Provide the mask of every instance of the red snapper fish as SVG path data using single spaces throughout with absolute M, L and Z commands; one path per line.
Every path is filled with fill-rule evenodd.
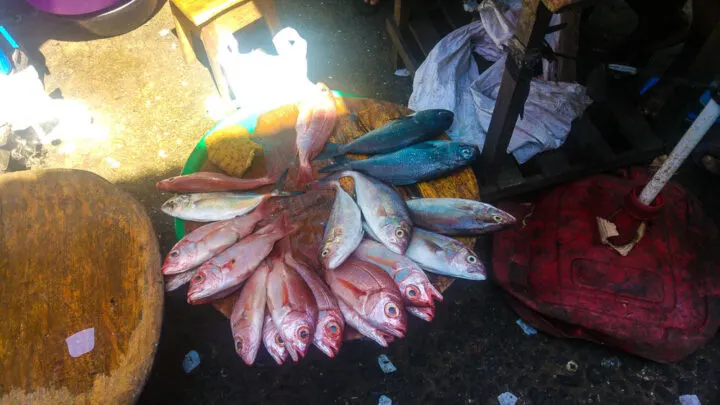
M 313 344 L 329 357 L 333 358 L 338 353 L 342 343 L 345 322 L 339 307 L 337 300 L 328 287 L 311 267 L 304 262 L 296 259 L 286 246 L 285 263 L 296 270 L 308 285 L 315 299 L 318 311 L 316 328 L 313 337 Z M 288 239 L 286 238 L 279 243 L 289 243 Z
M 293 361 L 296 362 L 305 355 L 313 339 L 318 311 L 313 295 L 306 283 L 298 273 L 283 261 L 284 252 L 279 250 L 277 255 L 272 255 L 269 259 L 271 268 L 267 283 L 267 305 L 273 320 L 279 331 L 280 335 L 285 343 L 285 347 Z
M 337 120 L 337 110 L 334 96 L 328 87 L 322 83 L 317 83 L 317 93 L 299 104 L 299 113 L 296 125 L 296 145 L 299 161 L 297 180 L 298 187 L 312 181 L 313 173 L 311 162 L 324 148 L 332 132 Z
M 266 263 L 262 263 L 250 278 L 244 286 L 233 306 L 230 318 L 231 327 L 237 353 L 247 365 L 253 365 L 258 351 L 261 344 L 265 310 L 266 306 L 266 285 L 269 268 Z
M 163 191 L 182 193 L 191 192 L 209 192 L 232 191 L 239 191 L 250 190 L 275 183 L 278 180 L 268 175 L 260 178 L 246 179 L 229 176 L 221 173 L 211 172 L 198 172 L 191 174 L 172 177 L 160 181 L 156 183 L 156 189 Z
M 325 272 L 326 280 L 338 300 L 343 302 L 376 329 L 399 338 L 403 337 L 406 330 L 406 317 L 404 311 L 403 300 L 395 283 L 387 273 L 373 264 L 351 257 L 335 270 Z M 351 320 L 346 317 L 348 323 L 363 334 L 363 326 L 357 326 L 355 320 Z
M 176 274 L 187 271 L 201 264 L 215 256 L 251 233 L 254 228 L 259 221 L 271 215 L 280 207 L 271 203 L 263 202 L 257 209 L 246 215 L 223 221 L 206 224 L 194 230 L 176 243 L 168 254 L 162 268 L 163 274 L 168 275 Z
M 284 341 L 271 317 L 269 313 L 270 312 L 266 307 L 266 311 L 263 328 L 263 344 L 268 352 L 278 365 L 281 365 L 287 357 L 288 353 L 285 347 Z
M 217 298 L 222 294 L 237 288 L 246 280 L 271 251 L 276 241 L 294 231 L 293 227 L 289 224 L 287 214 L 283 213 L 278 219 L 239 241 L 217 256 L 201 265 L 196 274 L 191 280 L 188 292 L 188 303 L 194 304 Z
M 354 252 L 354 257 L 373 264 L 379 267 L 392 277 L 403 297 L 405 305 L 409 307 L 434 307 L 434 299 L 442 302 L 443 296 L 432 284 L 420 266 L 405 256 L 394 253 L 380 243 L 366 238 Z M 416 310 L 411 311 L 415 315 Z M 427 315 L 421 318 L 426 319 Z

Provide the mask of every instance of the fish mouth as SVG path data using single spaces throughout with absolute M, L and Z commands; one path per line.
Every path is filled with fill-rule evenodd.
M 330 358 L 334 358 L 339 351 L 339 347 L 335 347 L 339 345 L 335 345 L 321 341 L 317 341 L 313 344 L 326 355 Z
M 406 328 L 395 327 L 391 327 L 385 326 L 382 331 L 393 336 L 394 337 L 400 338 L 404 338 L 405 336 L 404 332 L 406 331 Z
M 432 308 L 428 307 L 409 307 L 407 309 L 409 313 L 427 322 L 431 322 L 434 317 L 435 312 Z
M 273 349 L 267 349 L 268 352 L 273 359 L 278 365 L 282 365 L 285 358 L 285 357 L 281 351 Z M 288 353 L 286 352 L 285 352 L 285 356 Z

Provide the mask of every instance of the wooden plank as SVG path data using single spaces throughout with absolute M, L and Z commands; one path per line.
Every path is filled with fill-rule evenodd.
M 624 99 L 611 100 L 608 104 L 620 128 L 621 133 L 635 149 L 642 151 L 652 150 L 662 146 L 662 141 L 654 135 L 647 121 L 643 118 L 635 107 L 631 105 Z
M 472 14 L 465 11 L 460 1 L 448 1 L 438 0 L 437 3 L 440 9 L 444 15 L 447 21 L 452 27 L 454 30 L 468 24 L 472 21 Z
M 199 27 L 227 10 L 244 3 L 252 3 L 252 0 L 170 0 L 194 25 Z
M 410 47 L 404 38 L 400 30 L 393 20 L 387 18 L 386 23 L 386 28 L 394 48 L 410 73 L 414 73 L 421 63 L 411 54 Z
M 433 25 L 429 18 L 425 17 L 417 17 L 409 22 L 409 27 L 411 32 L 426 57 L 432 49 L 440 40 L 442 38 Z
M 398 32 L 402 33 L 407 27 L 410 15 L 410 0 L 394 0 L 394 11 L 393 15 L 394 21 L 398 29 Z M 396 47 L 392 54 L 393 62 L 395 69 L 406 67 L 402 58 Z M 406 53 L 410 52 L 406 47 Z
M 554 177 L 567 172 L 571 169 L 567 158 L 563 150 L 551 150 L 539 154 L 535 156 L 542 172 L 545 177 Z
M 525 180 L 517 166 L 517 165 L 514 159 L 511 155 L 506 155 L 506 159 L 504 159 L 501 166 L 501 170 L 497 177 L 497 184 L 499 188 L 508 188 L 517 186 L 525 183 Z
M 608 161 L 613 157 L 614 153 L 597 128 L 590 119 L 589 114 L 584 114 L 580 119 L 576 120 L 577 124 L 573 127 L 577 128 L 568 136 L 575 136 L 578 142 L 590 150 L 594 155 L 598 157 L 600 161 Z

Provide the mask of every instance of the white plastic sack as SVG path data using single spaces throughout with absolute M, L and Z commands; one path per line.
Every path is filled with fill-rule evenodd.
M 307 43 L 293 28 L 285 28 L 276 34 L 272 40 L 279 55 L 269 55 L 260 50 L 254 50 L 249 53 L 243 54 L 239 53 L 237 43 L 233 36 L 228 33 L 221 35 L 222 51 L 218 57 L 218 61 L 222 68 L 229 86 L 235 97 L 235 105 L 247 112 L 262 112 L 302 100 L 307 92 L 313 90 L 313 84 L 307 79 Z
M 511 37 L 518 18 L 518 11 L 510 9 L 503 11 L 495 3 L 486 1 L 478 9 L 481 19 L 451 32 L 436 45 L 415 74 L 412 93 L 408 105 L 414 111 L 441 107 L 453 111 L 457 117 L 447 134 L 453 139 L 475 144 L 482 150 L 499 89 L 505 64 L 505 53 L 502 48 Z M 575 83 L 554 82 L 536 79 L 531 82 L 530 93 L 524 108 L 524 118 L 518 120 L 508 148 L 519 163 L 524 163 L 538 153 L 561 146 L 565 141 L 573 120 L 583 112 L 592 101 L 587 95 L 584 87 Z M 472 51 L 495 63 L 481 74 L 472 56 Z M 556 40 L 549 36 L 551 44 Z

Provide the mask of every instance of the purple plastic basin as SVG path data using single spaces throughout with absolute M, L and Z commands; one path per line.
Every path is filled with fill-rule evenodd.
M 88 14 L 96 12 L 108 8 L 117 3 L 121 3 L 123 0 L 25 0 L 32 6 L 42 11 L 58 15 L 66 15 L 70 16 Z

